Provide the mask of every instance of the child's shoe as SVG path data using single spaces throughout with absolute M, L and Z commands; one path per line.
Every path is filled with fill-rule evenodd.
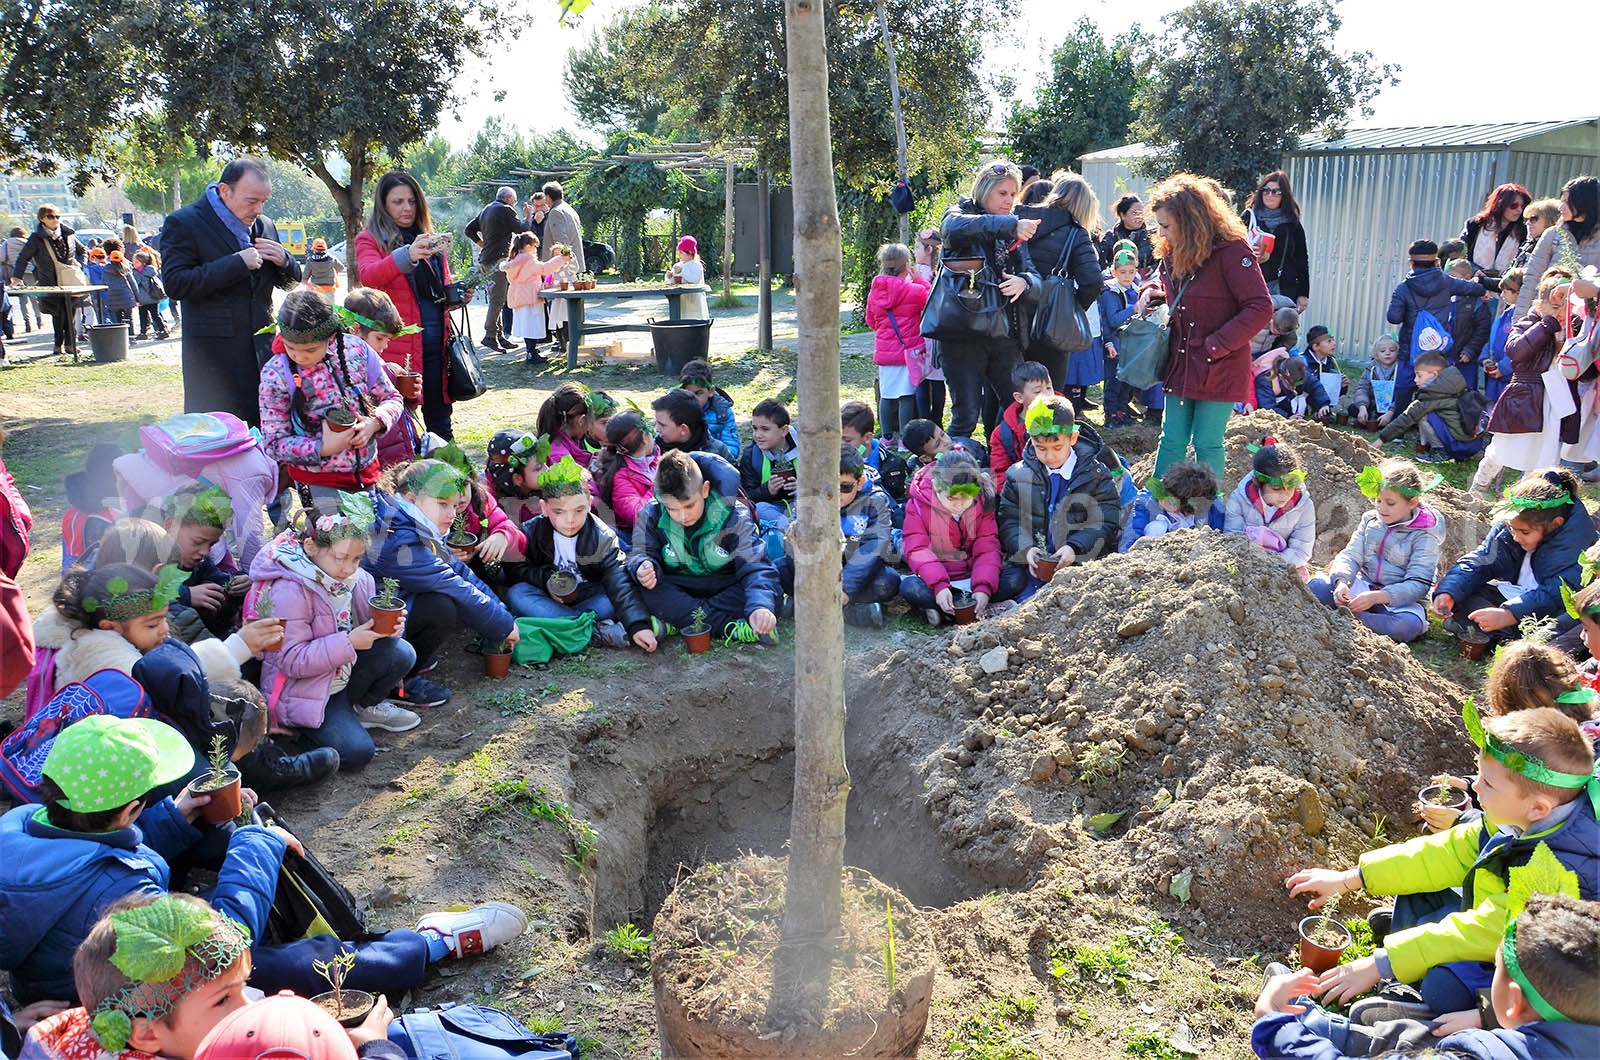
M 1393 906 L 1383 906 L 1371 910 L 1366 916 L 1366 921 L 1372 934 L 1372 943 L 1375 948 L 1382 947 L 1392 928 Z
M 289 754 L 278 744 L 270 739 L 262 742 L 255 751 L 241 759 L 239 763 L 245 785 L 263 794 L 313 784 L 337 773 L 341 759 L 336 749 L 329 747 L 318 747 L 299 754 Z
M 628 639 L 625 627 L 619 622 L 611 620 L 596 623 L 593 634 L 594 639 L 605 647 L 621 649 L 628 647 Z
M 407 678 L 396 691 L 387 697 L 390 701 L 407 708 L 440 706 L 449 701 L 452 694 L 449 689 L 430 681 L 419 674 Z
M 432 913 L 421 919 L 415 928 L 419 934 L 431 935 L 442 940 L 452 955 L 458 958 L 484 953 L 519 936 L 526 929 L 526 917 L 516 906 L 502 902 L 487 902 L 465 911 Z
M 929 608 L 924 610 L 925 619 L 931 627 L 939 627 L 945 620 L 945 616 L 943 612 L 937 608 Z
M 1355 1001 L 1350 1007 L 1349 1016 L 1352 1024 L 1370 1027 L 1379 1022 L 1404 1019 L 1411 1020 L 1429 1020 L 1437 1014 L 1423 1001 L 1419 992 L 1411 986 L 1391 982 L 1379 988 L 1372 996 Z
M 658 639 L 668 636 L 673 636 L 677 635 L 678 631 L 675 627 L 667 623 L 656 617 L 652 616 L 651 620 L 653 632 Z
M 418 714 L 385 700 L 371 706 L 353 708 L 355 717 L 364 729 L 376 729 L 397 733 L 407 732 L 417 727 L 422 720 Z
M 844 621 L 848 625 L 862 628 L 883 629 L 884 621 L 881 605 L 876 603 L 858 604 L 853 603 L 844 605 L 843 612 Z
M 779 643 L 775 632 L 764 634 L 757 634 L 746 620 L 741 619 L 729 623 L 724 629 L 725 645 L 735 642 L 750 643 L 756 643 L 765 646 L 775 646 Z

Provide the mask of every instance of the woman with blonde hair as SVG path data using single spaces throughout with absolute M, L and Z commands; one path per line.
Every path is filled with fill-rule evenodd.
M 1213 179 L 1180 172 L 1150 190 L 1150 205 L 1156 223 L 1155 250 L 1160 261 L 1156 276 L 1140 296 L 1135 310 L 1140 315 L 1163 301 L 1170 307 L 1169 355 L 1163 380 L 1167 398 L 1154 473 L 1159 478 L 1171 464 L 1184 460 L 1192 443 L 1196 459 L 1211 466 L 1220 480 L 1225 476 L 1224 431 L 1233 403 L 1248 400 L 1252 390 L 1251 338 L 1270 323 L 1274 304 L 1242 225 L 1221 186 Z
M 1105 280 L 1099 264 L 1097 243 L 1101 230 L 1099 201 L 1090 183 L 1080 174 L 1058 170 L 1050 179 L 1051 192 L 1040 207 L 1019 206 L 1016 211 L 1019 217 L 1039 219 L 1039 228 L 1028 245 L 1036 266 L 1043 276 L 1057 270 L 1073 279 L 1077 287 L 1076 302 L 1088 313 L 1092 329 L 1098 319 L 1097 301 Z M 1054 390 L 1069 397 L 1078 413 L 1099 407 L 1087 400 L 1087 388 L 1103 381 L 1102 358 L 1098 346 L 1070 353 L 1056 350 L 1034 339 L 1027 348 L 1028 358 L 1049 367 Z

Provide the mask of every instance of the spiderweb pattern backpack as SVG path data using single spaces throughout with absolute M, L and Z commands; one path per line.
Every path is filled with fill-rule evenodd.
M 127 674 L 116 670 L 107 669 L 95 672 L 82 681 L 65 686 L 0 742 L 0 782 L 14 801 L 23 804 L 39 801 L 43 766 L 56 737 L 69 725 L 92 715 L 105 714 L 125 718 L 154 718 L 158 715 L 141 685 Z

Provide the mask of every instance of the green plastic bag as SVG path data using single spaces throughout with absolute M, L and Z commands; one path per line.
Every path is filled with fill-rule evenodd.
M 518 665 L 548 663 L 556 654 L 577 654 L 586 649 L 592 637 L 595 623 L 595 613 L 591 611 L 569 618 L 541 618 L 523 617 L 515 619 L 520 638 L 513 651 L 513 662 Z

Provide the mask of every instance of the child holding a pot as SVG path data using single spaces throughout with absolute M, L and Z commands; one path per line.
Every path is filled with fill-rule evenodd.
M 1570 626 L 1563 595 L 1580 584 L 1582 553 L 1597 541 L 1597 529 L 1579 494 L 1580 483 L 1575 474 L 1564 467 L 1530 471 L 1508 491 L 1495 513 L 1500 516 L 1478 548 L 1457 561 L 1441 579 L 1433 598 L 1433 611 L 1445 620 L 1445 629 L 1460 636 L 1507 640 L 1518 636 L 1519 623 L 1526 618 L 1557 618 Z
M 450 551 L 444 540 L 456 518 L 458 501 L 468 488 L 466 477 L 444 461 L 427 459 L 389 469 L 376 492 L 376 533 L 362 565 L 376 579 L 393 578 L 407 609 L 404 636 L 415 650 L 417 662 L 387 699 L 405 708 L 436 706 L 448 701 L 452 692 L 422 676 L 437 666 L 439 652 L 446 641 L 462 626 L 473 630 L 485 643 L 517 642 L 518 632 L 512 616 L 489 587 Z
M 757 517 L 762 525 L 785 530 L 793 517 L 797 480 L 798 442 L 792 429 L 790 412 L 779 399 L 768 397 L 757 403 L 752 412 L 750 445 L 745 449 L 739 468 L 742 488 L 755 506 Z
M 382 360 L 382 366 L 403 401 L 403 412 L 394 425 L 380 435 L 377 441 L 380 467 L 385 468 L 414 458 L 421 449 L 425 431 L 420 418 L 423 384 L 422 373 L 410 371 L 406 364 L 385 359 L 384 354 L 395 339 L 420 333 L 420 325 L 405 325 L 393 301 L 386 292 L 371 287 L 355 287 L 348 292 L 344 301 L 345 317 L 349 333 L 370 347 Z
M 749 643 L 776 644 L 775 631 L 780 590 L 777 575 L 745 507 L 713 488 L 700 463 L 688 453 L 675 450 L 662 454 L 656 470 L 653 500 L 639 511 L 626 564 L 651 615 L 680 630 L 695 624 L 696 617 L 716 636 Z
M 219 487 L 196 487 L 170 494 L 161 503 L 164 526 L 169 538 L 170 551 L 164 562 L 175 563 L 186 575 L 178 597 L 179 604 L 195 609 L 209 633 L 225 638 L 236 623 L 242 598 L 249 586 L 249 577 L 238 572 L 232 556 L 224 549 L 220 550 L 222 564 L 212 558 L 234 513 L 231 498 Z
M 326 303 L 315 291 L 303 288 L 287 294 L 276 316 L 275 354 L 262 369 L 259 391 L 263 451 L 285 469 L 306 506 L 338 510 L 338 490 L 361 490 L 375 485 L 381 472 L 378 439 L 394 428 L 404 416 L 404 403 L 373 345 L 345 331 L 347 324 L 378 330 L 377 319 Z
M 1216 475 L 1209 465 L 1194 461 L 1183 461 L 1171 465 L 1160 479 L 1152 477 L 1138 494 L 1120 538 L 1118 551 L 1127 552 L 1140 538 L 1156 538 L 1177 530 L 1205 526 L 1218 531 L 1224 527 L 1224 509 L 1217 495 Z
M 1445 1014 L 1453 1020 L 1477 1008 L 1477 991 L 1491 985 L 1498 947 L 1516 910 L 1509 907 L 1519 892 L 1572 888 L 1573 895 L 1592 902 L 1600 892 L 1600 778 L 1594 774 L 1593 748 L 1576 721 L 1552 708 L 1537 708 L 1481 719 L 1470 698 L 1462 711 L 1467 732 L 1478 750 L 1478 776 L 1473 785 L 1484 814 L 1481 819 L 1362 854 L 1358 866 L 1344 871 L 1307 867 L 1285 881 L 1291 897 L 1310 894 L 1313 911 L 1334 896 L 1364 887 L 1370 894 L 1396 896 L 1389 918 L 1373 915 L 1375 953 L 1333 968 L 1316 978 L 1307 991 L 1341 1004 L 1356 999 L 1386 979 L 1419 987 L 1421 1003 L 1379 997 L 1356 1004 L 1351 1015 L 1356 1022 Z
M 457 513 L 464 533 L 474 539 L 471 543 L 446 541 L 456 558 L 466 563 L 487 583 L 497 588 L 504 584 L 504 573 L 500 565 L 505 556 L 522 554 L 526 545 L 522 532 L 499 505 L 484 478 L 458 444 L 450 442 L 430 452 L 428 457 L 444 461 L 459 471 L 466 477 L 467 489 L 457 500 Z
M 1022 460 L 1008 471 L 999 503 L 998 521 L 1001 544 L 1008 563 L 1000 585 L 1021 600 L 1027 600 L 1061 568 L 1114 552 L 1121 530 L 1121 492 L 1104 462 L 1100 440 L 1078 423 L 1070 400 L 1053 394 L 1037 398 L 1028 408 L 1023 420 L 1029 441 Z
M 385 699 L 386 693 L 400 684 L 416 663 L 415 649 L 404 638 L 404 616 L 390 633 L 374 628 L 371 601 L 376 590 L 373 578 L 362 566 L 375 520 L 374 504 L 367 494 L 341 493 L 338 513 L 304 512 L 298 527 L 286 530 L 258 553 L 250 571 L 255 584 L 247 607 L 258 612 L 267 610 L 284 622 L 284 636 L 278 648 L 264 653 L 261 683 L 270 692 L 274 725 L 295 732 L 303 744 L 337 750 L 341 770 L 356 771 L 368 765 L 377 750 L 369 731 L 406 732 L 420 724 L 420 716 Z
M 1442 481 L 1437 474 L 1425 482 L 1415 465 L 1397 460 L 1363 470 L 1357 481 L 1362 493 L 1373 501 L 1373 508 L 1364 514 L 1350 540 L 1324 574 L 1311 579 L 1307 589 L 1328 608 L 1345 608 L 1367 628 L 1403 644 L 1425 635 L 1428 625 L 1423 603 L 1432 585 L 1445 535 L 1444 518 L 1422 501 L 1422 495 Z
M 900 597 L 903 578 L 891 566 L 897 559 L 891 500 L 883 491 L 870 485 L 866 479 L 864 460 L 859 451 L 848 445 L 841 445 L 839 472 L 840 521 L 843 538 L 842 590 L 845 596 L 844 618 L 847 625 L 869 628 L 883 628 L 882 606 Z M 787 553 L 775 562 L 784 591 L 792 595 L 795 581 L 795 558 Z
M 657 648 L 651 618 L 623 567 L 623 555 L 615 532 L 592 512 L 592 476 L 568 455 L 540 475 L 541 514 L 523 523 L 522 532 L 527 542 L 523 579 L 507 589 L 506 599 L 514 615 L 532 618 L 571 618 L 587 612 L 595 615 L 594 638 L 609 648 L 625 648 L 630 642 L 650 653 Z
M 920 609 L 932 626 L 954 620 L 972 621 L 990 609 L 991 604 L 1013 599 L 1024 582 L 1020 571 L 1009 574 L 1004 562 L 996 516 L 993 480 L 967 452 L 951 449 L 918 471 L 909 488 L 902 542 L 909 574 L 901 580 L 901 595 L 913 609 Z
M 1253 446 L 1252 472 L 1244 477 L 1226 500 L 1223 532 L 1243 534 L 1258 546 L 1279 556 L 1304 579 L 1309 576 L 1308 567 L 1315 545 L 1316 517 L 1314 502 L 1305 486 L 1305 473 L 1298 453 L 1290 446 L 1267 435 L 1258 446 Z

